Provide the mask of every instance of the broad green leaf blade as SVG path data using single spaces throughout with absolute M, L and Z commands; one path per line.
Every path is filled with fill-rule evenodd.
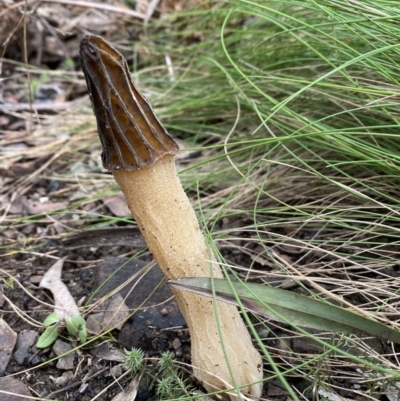
M 46 328 L 46 329 L 39 338 L 37 343 L 36 346 L 38 348 L 46 348 L 53 344 L 57 338 L 58 336 L 58 325 L 53 325 Z
M 176 288 L 206 296 L 212 297 L 212 287 L 214 287 L 217 299 L 238 305 L 234 293 L 236 292 L 243 306 L 247 309 L 262 316 L 280 321 L 288 324 L 322 330 L 355 334 L 366 334 L 395 342 L 400 344 L 400 332 L 383 324 L 355 313 L 331 304 L 313 299 L 290 291 L 269 287 L 264 285 L 238 282 L 238 281 L 229 282 L 223 279 L 193 278 L 186 278 L 177 280 L 169 280 L 169 284 Z

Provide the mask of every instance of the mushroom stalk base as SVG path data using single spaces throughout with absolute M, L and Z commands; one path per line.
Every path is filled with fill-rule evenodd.
M 222 273 L 213 256 L 207 248 L 204 236 L 201 231 L 194 211 L 177 175 L 173 156 L 166 155 L 149 167 L 134 171 L 113 171 L 114 177 L 123 190 L 132 213 L 156 261 L 167 277 L 171 279 L 186 277 L 211 277 L 211 271 L 214 278 L 222 278 Z M 192 361 L 195 377 L 202 382 L 207 391 L 212 391 L 234 387 L 234 383 L 238 386 L 244 386 L 241 391 L 257 399 L 261 397 L 263 372 L 261 357 L 252 344 L 250 336 L 235 306 L 217 301 L 219 317 L 215 316 L 212 299 L 182 291 L 174 290 L 175 295 L 181 311 L 187 322 L 191 337 L 192 351 Z M 218 331 L 218 323 L 221 327 L 222 339 L 233 376 L 233 381 L 225 358 Z M 237 399 L 237 394 L 233 391 L 230 399 Z M 247 385 L 257 381 L 261 383 Z

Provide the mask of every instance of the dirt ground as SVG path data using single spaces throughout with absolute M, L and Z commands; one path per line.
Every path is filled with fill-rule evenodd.
M 5 375 L 22 379 L 36 396 L 50 399 L 91 400 L 107 386 L 114 383 L 107 392 L 96 399 L 111 400 L 131 379 L 128 375 L 116 384 L 114 379 L 123 373 L 120 366 L 124 349 L 141 348 L 149 358 L 160 357 L 162 352 L 169 351 L 174 353 L 175 358 L 183 362 L 189 362 L 190 354 L 190 342 L 184 321 L 172 299 L 172 293 L 164 283 L 146 304 L 142 305 L 156 282 L 162 282 L 162 273 L 155 267 L 140 281 L 134 292 L 127 293 L 133 287 L 127 286 L 119 292 L 125 299 L 125 304 L 132 310 L 141 307 L 123 326 L 121 330 L 114 330 L 85 346 L 75 350 L 71 356 L 58 359 L 55 345 L 40 349 L 34 346 L 42 329 L 33 326 L 26 317 L 42 323 L 49 313 L 42 303 L 52 303 L 51 293 L 38 287 L 39 282 L 51 264 L 47 259 L 28 255 L 20 255 L 8 258 L 1 268 L 8 272 L 15 272 L 13 289 L 3 284 L 3 318 L 14 332 L 18 334 L 18 339 L 11 358 L 5 369 Z M 52 244 L 45 240 L 37 245 L 37 252 L 48 254 L 57 247 L 57 255 L 65 254 L 66 260 L 63 271 L 63 280 L 74 299 L 84 303 L 110 274 L 123 264 L 123 269 L 96 294 L 96 299 L 100 299 L 119 285 L 123 284 L 132 273 L 139 271 L 148 265 L 150 258 L 131 259 L 119 256 L 133 251 L 131 247 L 114 245 L 110 246 L 97 245 L 92 240 L 92 245 L 60 252 L 66 246 Z M 58 341 L 68 348 L 80 345 L 64 328 Z M 100 312 L 106 308 L 100 303 L 92 312 Z M 139 399 L 149 399 L 149 393 L 142 389 L 143 394 Z M 89 259 L 94 267 L 87 267 Z M 84 269 L 79 261 L 85 260 Z M 121 236 L 122 242 L 128 238 Z M 157 305 L 148 309 L 143 307 Z M 14 313 L 16 307 L 20 313 Z M 110 234 L 115 235 L 111 229 Z M 21 341 L 21 335 L 25 341 Z

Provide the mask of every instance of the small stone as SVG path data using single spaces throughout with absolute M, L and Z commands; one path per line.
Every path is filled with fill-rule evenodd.
M 72 354 L 68 354 L 67 356 L 59 358 L 57 363 L 56 367 L 61 370 L 72 370 L 74 367 L 74 355 Z
M 93 356 L 103 359 L 103 360 L 121 362 L 124 358 L 124 354 L 122 351 L 114 349 L 110 349 L 109 343 L 105 342 L 106 343 L 103 343 L 97 347 L 91 352 Z
M 259 336 L 264 339 L 268 338 L 271 332 L 270 328 L 269 328 L 265 326 L 261 326 L 256 329 Z
M 116 378 L 120 377 L 123 373 L 123 370 L 121 365 L 115 365 L 117 366 L 113 366 L 110 370 L 111 375 Z
M 73 377 L 73 372 L 71 371 L 65 371 L 67 372 L 63 372 L 63 373 L 60 377 L 56 378 L 53 379 L 54 383 L 58 388 L 62 388 L 66 386 L 68 383 Z
M 72 370 L 74 367 L 74 362 L 75 352 L 73 351 L 58 359 L 57 365 L 55 366 L 59 369 L 64 370 Z M 64 354 L 72 349 L 71 345 L 60 340 L 57 340 L 53 346 L 53 350 L 57 356 Z
M 38 332 L 31 330 L 24 330 L 19 333 L 17 339 L 16 350 L 13 355 L 15 360 L 19 365 L 23 365 L 29 356 L 30 347 L 36 343 L 38 336 Z
M 87 319 L 86 325 L 86 329 L 88 333 L 97 335 L 101 333 L 102 329 L 102 322 L 104 314 L 104 312 L 100 312 L 98 313 L 90 314 Z
M 44 362 L 43 358 L 37 352 L 29 361 L 30 365 L 35 366 L 40 364 Z
M 29 282 L 33 284 L 38 286 L 43 278 L 43 275 L 31 275 L 29 278 Z
M 118 293 L 113 296 L 105 301 L 101 305 L 105 311 L 92 314 L 87 318 L 87 325 L 86 330 L 91 334 L 100 334 L 100 333 L 110 329 L 116 329 L 121 330 L 127 318 L 129 317 L 130 313 L 129 309 L 125 303 L 122 294 Z
M 180 340 L 178 339 L 180 338 L 175 338 L 172 343 L 172 347 L 176 350 L 180 348 L 181 346 L 182 345 Z
M 71 350 L 71 345 L 58 339 L 54 344 L 53 346 L 53 350 L 57 356 L 59 356 Z
M 23 383 L 22 383 L 20 379 L 16 379 L 11 377 L 0 377 L 0 385 L 1 401 L 29 401 L 32 399 L 31 394 L 27 386 Z M 14 394 L 6 394 L 6 392 L 12 393 Z
M 17 335 L 8 325 L 3 319 L 0 319 L 0 376 L 2 376 L 8 364 L 10 359 L 17 339 Z

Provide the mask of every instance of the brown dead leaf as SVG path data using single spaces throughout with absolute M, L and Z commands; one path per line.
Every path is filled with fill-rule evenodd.
M 106 307 L 105 311 L 97 313 L 91 314 L 87 319 L 87 331 L 92 334 L 96 334 L 97 335 L 108 330 L 114 329 L 121 330 L 126 320 L 130 314 L 129 309 L 125 303 L 123 298 L 121 294 L 117 293 L 108 299 L 99 306 L 102 307 Z
M 0 169 L 0 175 L 6 177 L 19 178 L 31 174 L 36 171 L 39 166 L 43 164 L 47 159 L 42 157 L 28 162 L 21 162 L 23 163 L 16 162 L 12 164 L 6 169 Z
M 11 203 L 11 204 L 8 209 L 8 213 L 11 214 L 21 214 L 19 215 L 25 214 L 26 210 L 26 205 L 27 197 L 25 196 L 17 196 Z
M 129 215 L 131 213 L 126 201 L 126 200 L 123 194 L 117 194 L 119 195 L 115 195 L 104 198 L 104 203 L 113 214 L 118 217 L 123 217 Z
M 102 321 L 103 330 L 117 329 L 120 330 L 122 329 L 123 325 L 130 314 L 129 309 L 126 305 L 123 298 L 120 293 L 118 293 L 111 297 L 111 301 L 107 309 L 104 313 Z
M 68 205 L 68 201 L 58 202 L 52 202 L 48 201 L 46 197 L 45 197 L 38 200 L 28 199 L 26 204 L 27 204 L 28 215 L 29 214 L 37 214 L 48 213 L 62 208 L 67 206 Z
M 138 389 L 143 372 L 135 376 L 126 388 L 120 393 L 115 396 L 112 400 L 113 401 L 134 401 L 136 397 Z
M 61 278 L 64 259 L 60 259 L 46 272 L 41 281 L 39 287 L 48 289 L 52 292 L 54 299 L 55 305 L 54 310 L 60 318 L 60 319 L 65 321 L 70 316 L 75 315 L 79 315 L 79 309 L 74 299 L 66 286 L 62 281 Z

